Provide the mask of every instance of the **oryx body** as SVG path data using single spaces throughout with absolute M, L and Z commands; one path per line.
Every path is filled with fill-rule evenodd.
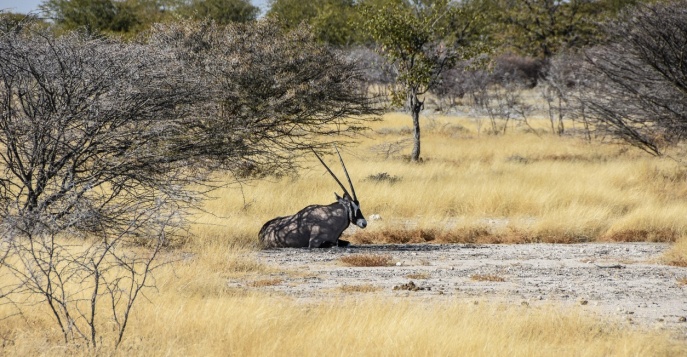
M 340 159 L 351 188 L 353 196 L 349 194 L 345 188 L 318 155 L 320 161 L 339 184 L 344 192 L 343 198 L 336 195 L 337 202 L 327 205 L 309 205 L 293 215 L 275 218 L 265 223 L 259 233 L 259 238 L 265 248 L 292 247 L 324 248 L 335 246 L 347 246 L 349 242 L 338 239 L 351 222 L 361 228 L 365 228 L 367 223 L 360 209 L 360 205 L 355 195 L 355 191 L 339 153 Z

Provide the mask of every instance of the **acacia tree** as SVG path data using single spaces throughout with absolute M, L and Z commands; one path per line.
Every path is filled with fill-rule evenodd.
M 270 0 L 270 6 L 267 17 L 279 20 L 278 25 L 285 30 L 293 30 L 303 23 L 310 26 L 315 37 L 320 41 L 336 46 L 345 46 L 360 40 L 360 30 L 355 26 L 357 14 L 355 0 L 313 0 L 309 1 L 293 0 Z
M 377 110 L 365 91 L 362 73 L 340 54 L 316 43 L 306 27 L 284 34 L 268 20 L 257 23 L 222 27 L 210 22 L 160 25 L 144 43 L 123 43 L 75 33 L 59 37 L 42 30 L 4 33 L 0 39 L 0 102 L 3 110 L 0 119 L 0 165 L 5 174 L 0 177 L 1 199 L 8 203 L 0 207 L 1 216 L 31 217 L 58 230 L 74 228 L 84 231 L 116 229 L 129 210 L 122 204 L 143 199 L 157 201 L 162 193 L 180 203 L 195 201 L 187 187 L 203 182 L 207 171 L 222 168 L 237 170 L 248 165 L 259 172 L 277 174 L 293 169 L 303 153 L 325 145 L 320 142 L 336 134 L 350 134 L 364 129 L 363 125 Z
M 26 31 L 19 33 L 10 32 L 0 38 L 0 101 L 2 108 L 0 119 L 0 168 L 3 173 L 0 179 L 2 205 L 0 212 L 1 218 L 16 217 L 27 231 L 42 225 L 53 231 L 72 229 L 86 232 L 110 230 L 122 231 L 131 220 L 129 205 L 152 204 L 163 197 L 171 197 L 181 202 L 192 200 L 192 195 L 187 195 L 178 187 L 204 180 L 202 167 L 186 156 L 178 155 L 178 144 L 169 139 L 182 136 L 188 122 L 196 118 L 195 106 L 208 100 L 207 91 L 201 91 L 201 83 L 191 80 L 194 75 L 168 52 L 137 44 L 127 44 L 96 39 L 76 33 L 55 37 L 44 31 Z M 195 174 L 181 174 L 190 165 L 195 165 Z
M 187 186 L 204 182 L 207 170 L 190 159 L 169 155 L 179 150 L 167 138 L 182 135 L 184 121 L 194 118 L 193 106 L 207 99 L 199 84 L 189 80 L 194 77 L 170 53 L 139 45 L 107 41 L 76 33 L 58 36 L 30 27 L 20 31 L 10 31 L 0 36 L 0 225 L 2 260 L 0 264 L 1 295 L 20 309 L 24 303 L 42 303 L 53 316 L 65 340 L 84 338 L 94 349 L 99 341 L 98 329 L 102 324 L 102 308 L 110 306 L 109 320 L 114 321 L 118 332 L 114 344 L 121 342 L 131 309 L 141 290 L 149 286 L 159 250 L 181 225 L 184 212 L 198 195 Z M 121 249 L 139 238 L 152 248 L 141 253 Z M 80 249 L 61 236 L 86 239 Z
M 140 22 L 131 3 L 126 1 L 100 0 L 47 0 L 40 5 L 40 9 L 60 26 L 68 30 L 80 28 L 84 29 L 90 33 L 113 32 L 117 33 L 128 32 Z
M 260 13 L 260 9 L 252 4 L 249 0 L 189 0 L 185 5 L 180 7 L 177 11 L 192 18 L 204 19 L 209 18 L 221 24 L 228 24 L 234 22 L 246 22 L 255 20 Z
M 496 13 L 497 20 L 501 23 L 499 36 L 504 44 L 530 56 L 541 58 L 548 58 L 563 49 L 578 48 L 598 42 L 601 34 L 596 24 L 600 19 L 603 12 L 603 8 L 600 2 L 589 0 L 503 0 L 498 2 L 500 8 Z
M 305 25 L 284 33 L 274 21 L 267 19 L 248 24 L 234 24 L 224 28 L 212 22 L 181 22 L 173 24 L 159 25 L 147 40 L 151 46 L 171 49 L 181 61 L 201 71 L 206 86 L 217 89 L 211 104 L 202 110 L 208 110 L 207 120 L 197 122 L 188 130 L 196 141 L 194 146 L 184 151 L 195 150 L 198 155 L 211 156 L 225 168 L 243 176 L 246 170 L 255 175 L 269 174 L 277 175 L 291 170 L 310 149 L 327 149 L 336 136 L 351 135 L 365 129 L 364 124 L 380 112 L 375 99 L 367 94 L 363 71 L 341 53 L 319 43 Z
M 485 0 L 493 3 L 492 13 L 488 15 L 496 25 L 491 28 L 494 36 L 506 50 L 514 50 L 526 55 L 538 58 L 549 58 L 562 51 L 577 50 L 599 43 L 604 40 L 604 32 L 598 27 L 599 23 L 609 18 L 615 18 L 618 12 L 637 3 L 646 2 L 645 0 Z
M 296 167 L 304 151 L 325 146 L 321 135 L 347 134 L 359 130 L 367 115 L 376 111 L 363 91 L 356 68 L 336 53 L 316 44 L 305 29 L 289 34 L 279 33 L 270 23 L 221 27 L 208 23 L 188 23 L 157 28 L 147 42 L 127 43 L 72 32 L 59 37 L 32 27 L 0 33 L 0 230 L 0 304 L 9 302 L 19 309 L 42 305 L 52 314 L 65 340 L 84 339 L 94 348 L 101 342 L 103 324 L 111 322 L 116 326 L 115 346 L 121 342 L 132 307 L 143 290 L 155 285 L 152 273 L 158 265 L 159 250 L 186 227 L 186 216 L 213 185 L 207 176 L 216 169 L 229 169 L 240 178 L 283 173 Z M 126 249 L 134 244 L 145 248 Z
M 415 162 L 420 160 L 421 149 L 419 116 L 424 104 L 423 96 L 438 84 L 441 74 L 455 65 L 458 60 L 474 57 L 480 52 L 476 47 L 468 46 L 467 36 L 461 36 L 459 44 L 449 41 L 456 38 L 448 24 L 456 23 L 455 19 L 461 19 L 467 23 L 474 20 L 468 20 L 464 9 L 445 0 L 433 1 L 414 1 L 396 0 L 379 4 L 375 2 L 363 6 L 363 26 L 376 43 L 378 50 L 397 71 L 396 83 L 392 90 L 393 103 L 405 104 L 411 113 L 413 123 L 414 143 L 410 159 Z M 463 46 L 453 47 L 457 44 Z
M 620 20 L 609 22 L 605 27 L 610 39 L 610 43 L 587 52 L 588 78 L 592 79 L 581 93 L 581 98 L 590 114 L 596 118 L 600 129 L 609 131 L 626 142 L 654 155 L 661 155 L 667 145 L 674 144 L 684 140 L 687 134 L 687 63 L 684 56 L 687 51 L 687 0 L 638 6 L 624 14 Z

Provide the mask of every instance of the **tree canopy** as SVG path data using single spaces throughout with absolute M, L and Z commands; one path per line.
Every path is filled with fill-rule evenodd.
M 39 8 L 50 18 L 53 19 L 60 29 L 64 30 L 85 29 L 88 33 L 110 34 L 134 34 L 148 29 L 152 24 L 156 23 L 176 20 L 180 18 L 194 19 L 198 20 L 209 19 L 224 25 L 236 22 L 246 22 L 255 20 L 261 12 L 259 8 L 251 4 L 250 0 L 103 0 L 45 0 Z
M 576 49 L 599 43 L 605 35 L 597 25 L 606 19 L 615 17 L 620 10 L 650 0 L 466 0 L 448 2 L 452 7 L 460 9 L 461 16 L 445 14 L 437 25 L 449 29 L 448 39 L 451 44 L 477 37 L 483 42 L 489 41 L 499 51 L 513 51 L 533 57 L 547 58 L 563 50 Z M 49 18 L 53 19 L 58 29 L 67 30 L 83 28 L 92 33 L 133 35 L 147 29 L 154 23 L 177 20 L 181 18 L 200 20 L 211 19 L 223 25 L 235 22 L 248 22 L 258 18 L 261 10 L 249 0 L 44 0 L 41 8 Z M 310 1 L 290 0 L 270 0 L 265 16 L 279 20 L 278 25 L 284 31 L 290 31 L 303 23 L 309 26 L 318 41 L 339 47 L 373 44 L 374 40 L 363 24 L 369 14 L 364 10 L 373 7 L 395 6 L 401 3 L 407 3 L 419 9 L 436 6 L 444 0 L 314 0 Z
M 362 35 L 360 29 L 356 28 L 357 20 L 359 16 L 358 8 L 354 0 L 315 0 L 311 1 L 289 0 L 272 0 L 268 3 L 270 7 L 267 16 L 278 20 L 281 27 L 286 30 L 293 29 L 303 23 L 309 25 L 315 36 L 319 41 L 338 46 L 344 46 L 359 42 Z
M 491 15 L 497 25 L 493 28 L 495 36 L 506 50 L 513 50 L 536 58 L 548 58 L 563 50 L 578 49 L 590 46 L 598 43 L 603 39 L 603 34 L 598 25 L 602 21 L 627 6 L 636 3 L 636 0 L 620 0 L 608 1 L 586 0 L 495 0 Z
M 110 0 L 46 0 L 41 6 L 41 10 L 43 11 L 60 26 L 68 30 L 83 28 L 89 33 L 112 32 L 130 32 L 139 22 L 131 2 L 127 1 L 122 2 Z
M 242 23 L 255 20 L 260 13 L 260 9 L 252 4 L 249 0 L 192 0 L 182 5 L 178 11 L 183 15 L 191 18 L 200 20 L 205 19 L 211 19 L 215 21 L 219 24 L 229 24 L 234 22 L 238 22 Z

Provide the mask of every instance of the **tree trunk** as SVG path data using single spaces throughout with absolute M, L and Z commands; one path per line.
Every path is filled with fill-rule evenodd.
M 419 100 L 417 95 L 414 91 L 410 96 L 410 106 L 413 123 L 414 135 L 414 144 L 413 149 L 411 155 L 411 161 L 416 162 L 420 161 L 420 151 L 421 147 L 420 140 L 420 128 L 419 119 L 420 111 L 422 110 L 424 102 Z

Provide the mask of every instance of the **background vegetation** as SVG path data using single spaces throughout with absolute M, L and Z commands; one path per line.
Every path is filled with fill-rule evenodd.
M 347 232 L 354 243 L 491 243 L 623 241 L 655 241 L 675 243 L 662 262 L 687 267 L 687 188 L 683 150 L 686 131 L 685 64 L 687 9 L 686 1 L 664 2 L 621 1 L 477 0 L 451 2 L 438 0 L 270 1 L 270 10 L 259 20 L 258 10 L 246 0 L 46 0 L 37 16 L 0 13 L 0 203 L 0 308 L 2 349 L 9 354 L 143 353 L 251 354 L 347 351 L 399 354 L 532 354 L 566 350 L 570 355 L 679 354 L 685 349 L 664 334 L 630 331 L 568 313 L 545 310 L 533 312 L 489 307 L 470 309 L 453 305 L 381 307 L 373 301 L 346 301 L 340 304 L 301 304 L 228 289 L 226 280 L 259 276 L 269 269 L 252 259 L 260 226 L 270 218 L 333 199 L 333 184 L 309 153 L 340 143 L 367 216 L 376 215 L 368 230 Z M 347 342 L 371 337 L 390 342 L 373 351 Z M 428 317 L 448 311 L 461 319 L 427 325 Z M 293 338 L 293 326 L 314 326 Z

